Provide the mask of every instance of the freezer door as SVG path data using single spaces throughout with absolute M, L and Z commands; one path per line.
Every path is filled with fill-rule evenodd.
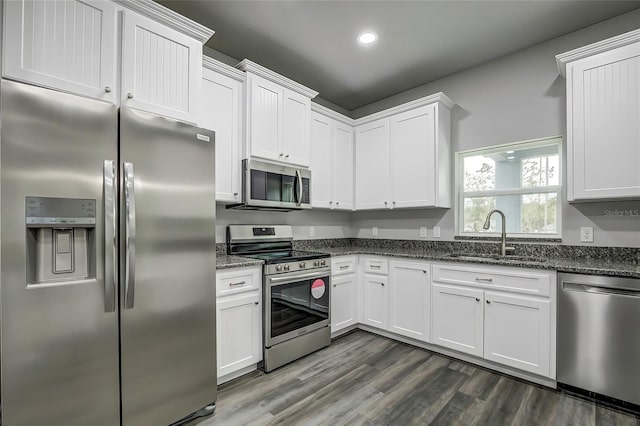
M 215 206 L 213 133 L 176 121 L 133 109 L 120 108 L 120 164 L 121 182 L 120 218 L 121 255 L 120 270 L 122 413 L 123 425 L 168 425 L 215 401 L 216 397 L 215 288 Z
M 113 219 L 107 227 L 104 204 L 113 195 L 108 181 L 105 186 L 105 160 L 117 161 L 117 109 L 110 104 L 19 83 L 2 80 L 0 192 L 1 196 L 0 226 L 1 242 L 1 388 L 2 425 L 119 425 L 118 315 L 114 300 L 113 260 L 106 266 L 109 279 L 105 281 L 105 230 L 113 232 Z M 46 209 L 57 218 L 77 214 L 86 216 L 82 221 L 54 224 L 41 213 Z M 35 223 L 28 226 L 26 218 L 30 213 Z M 112 250 L 115 242 L 112 238 L 106 246 Z

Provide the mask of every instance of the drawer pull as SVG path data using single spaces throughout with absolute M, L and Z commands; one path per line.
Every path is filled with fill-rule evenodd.
M 239 286 L 245 285 L 247 283 L 244 281 L 239 281 L 241 282 L 234 283 L 230 283 L 229 285 L 230 287 Z
M 340 266 L 339 269 L 341 270 L 348 269 L 349 267 L 349 265 L 342 265 L 344 266 Z
M 491 304 L 491 301 L 490 300 L 486 300 L 486 301 L 487 304 Z
M 337 287 L 337 284 L 333 284 L 333 287 Z
M 488 282 L 488 283 L 492 282 L 492 278 L 483 278 L 477 277 L 474 279 L 478 282 Z
M 259 305 L 259 302 L 257 301 L 253 303 L 256 305 Z
M 478 303 L 480 300 L 480 299 L 476 297 L 475 299 Z
M 375 269 L 379 269 L 382 267 L 379 265 L 372 265 L 374 264 L 370 265 L 370 267 Z

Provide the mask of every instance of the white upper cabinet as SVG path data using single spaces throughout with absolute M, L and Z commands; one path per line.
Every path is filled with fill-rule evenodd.
M 640 119 L 640 34 L 640 30 L 624 34 L 556 56 L 561 72 L 566 75 L 567 97 L 567 163 L 568 201 L 631 199 L 640 199 Z
M 236 67 L 247 73 L 245 88 L 246 134 L 246 145 L 242 158 L 255 157 L 303 167 L 309 167 L 311 152 L 311 100 L 318 93 L 249 60 L 245 59 Z
M 356 209 L 412 208 L 427 207 L 451 207 L 450 169 L 451 159 L 450 145 L 451 109 L 454 103 L 441 92 L 431 96 L 356 120 Z
M 215 142 L 216 202 L 239 202 L 241 198 L 240 193 L 241 180 L 240 169 L 241 162 L 240 155 L 242 120 L 242 87 L 245 77 L 243 73 L 233 68 L 207 57 L 203 57 L 203 71 L 201 103 L 198 114 L 198 126 L 215 131 Z
M 5 25 L 3 75 L 10 78 L 93 98 L 114 102 L 117 85 L 116 78 L 116 9 L 113 3 L 106 1 L 79 0 L 55 1 L 29 0 L 12 0 L 4 2 L 4 19 Z
M 356 134 L 356 210 L 375 209 L 389 208 L 390 183 L 389 166 L 389 136 L 388 119 L 382 119 L 356 127 Z
M 327 208 L 339 210 L 353 210 L 353 127 L 338 120 L 352 121 L 317 104 L 312 104 L 311 135 L 311 154 L 312 188 L 311 195 L 313 208 Z
M 139 109 L 195 123 L 202 75 L 202 45 L 214 32 L 150 0 L 116 0 L 112 1 L 92 0 L 12 0 L 4 2 L 4 19 L 5 25 L 3 75 L 9 78 Z M 118 17 L 122 18 L 122 32 L 118 32 Z M 116 68 L 121 61 L 121 72 Z
M 196 114 L 199 104 L 198 100 L 202 75 L 202 43 L 186 35 L 130 10 L 124 10 L 123 17 L 121 105 L 127 106 L 194 123 L 198 120 Z

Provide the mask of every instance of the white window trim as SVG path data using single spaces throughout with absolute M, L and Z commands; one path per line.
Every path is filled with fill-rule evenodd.
M 479 191 L 467 192 L 465 196 L 488 196 L 545 193 L 556 192 L 558 197 L 557 220 L 557 233 L 507 233 L 507 237 L 522 239 L 542 240 L 547 239 L 562 239 L 562 185 L 564 173 L 563 162 L 563 145 L 564 141 L 562 135 L 547 137 L 500 145 L 496 145 L 461 151 L 455 153 L 454 175 L 455 190 L 454 215 L 455 237 L 461 238 L 468 237 L 482 237 L 491 238 L 500 237 L 500 233 L 494 233 L 462 232 L 460 228 L 463 221 L 463 192 L 461 188 L 463 181 L 461 162 L 461 157 L 476 153 L 487 154 L 504 151 L 512 147 L 519 149 L 543 145 L 545 141 L 552 141 L 559 140 L 559 179 L 560 185 L 555 186 L 520 188 L 509 190 Z

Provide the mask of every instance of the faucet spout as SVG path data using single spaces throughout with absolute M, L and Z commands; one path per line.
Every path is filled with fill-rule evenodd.
M 482 229 L 488 230 L 490 226 L 490 221 L 491 217 L 494 213 L 498 213 L 501 217 L 502 221 L 501 226 L 502 224 L 501 231 L 501 256 L 505 256 L 507 251 L 506 242 L 506 216 L 501 210 L 497 209 L 492 209 L 488 214 L 486 218 L 485 222 Z

